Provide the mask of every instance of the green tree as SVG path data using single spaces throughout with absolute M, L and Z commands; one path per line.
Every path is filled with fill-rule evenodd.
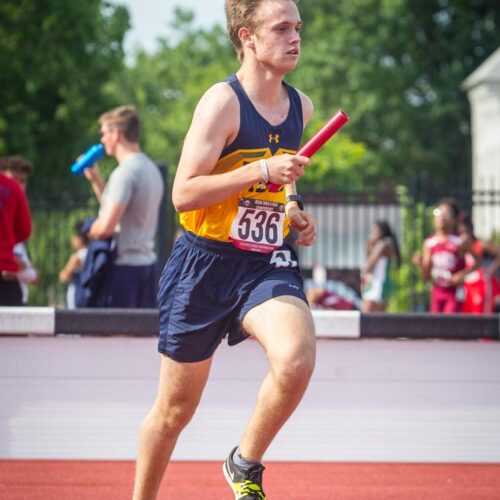
M 52 0 L 41 2 L 26 0 L 3 0 L 0 4 L 0 89 L 0 154 L 22 154 L 34 162 L 36 171 L 32 187 L 61 183 L 67 174 L 69 164 L 92 140 L 96 142 L 96 117 L 105 109 L 115 103 L 103 91 L 103 86 L 123 64 L 124 56 L 122 41 L 130 22 L 127 9 L 102 0 L 88 0 L 81 2 L 66 0 Z
M 227 37 L 221 26 L 206 30 L 194 28 L 194 16 L 192 12 L 176 8 L 170 38 L 161 38 L 159 49 L 153 55 L 140 50 L 135 56 L 134 64 L 116 77 L 108 86 L 107 91 L 119 102 L 129 102 L 135 104 L 140 111 L 142 126 L 142 146 L 157 161 L 167 161 L 172 173 L 177 164 L 185 135 L 189 126 L 196 104 L 203 93 L 213 84 L 235 70 L 237 65 L 233 52 L 227 41 Z
M 309 0 L 300 4 L 301 14 L 305 24 L 301 69 L 292 75 L 292 80 L 315 100 L 317 109 L 325 118 L 340 106 L 352 117 L 347 128 L 353 141 L 360 142 L 377 156 L 378 177 L 405 183 L 411 173 L 424 172 L 431 175 L 436 185 L 448 186 L 451 178 L 455 185 L 467 185 L 470 180 L 470 149 L 469 110 L 466 96 L 460 88 L 461 82 L 497 48 L 500 42 L 500 3 L 496 0 L 426 0 L 417 2 L 408 0 L 348 0 L 333 2 L 326 0 Z

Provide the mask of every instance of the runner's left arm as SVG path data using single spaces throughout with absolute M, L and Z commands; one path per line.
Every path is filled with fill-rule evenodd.
M 294 201 L 287 202 L 286 208 L 286 212 L 291 224 L 299 233 L 296 243 L 303 246 L 310 246 L 314 244 L 316 240 L 317 226 L 315 217 L 311 213 L 300 210 L 298 203 Z M 300 91 L 298 91 L 302 103 L 303 121 L 304 129 L 311 118 L 313 111 L 313 104 L 309 97 Z M 285 185 L 285 189 L 287 197 L 291 195 L 297 195 L 296 181 Z

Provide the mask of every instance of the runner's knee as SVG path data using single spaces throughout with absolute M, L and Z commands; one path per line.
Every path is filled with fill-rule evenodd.
M 163 435 L 169 434 L 176 436 L 184 429 L 191 419 L 194 413 L 196 408 L 188 404 L 178 403 L 166 406 L 157 404 L 155 404 L 152 411 L 157 425 L 161 426 L 161 431 Z
M 291 387 L 300 386 L 303 384 L 308 382 L 313 372 L 315 363 L 315 353 L 314 349 L 305 349 L 293 354 L 276 357 L 272 363 L 272 370 L 279 384 L 285 387 Z

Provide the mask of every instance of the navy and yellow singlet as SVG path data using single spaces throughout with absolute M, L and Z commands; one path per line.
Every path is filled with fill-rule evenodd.
M 240 111 L 240 128 L 235 140 L 223 150 L 212 172 L 218 174 L 231 171 L 249 163 L 283 153 L 295 154 L 299 148 L 303 130 L 302 104 L 298 92 L 292 87 L 284 83 L 289 95 L 290 105 L 288 116 L 280 125 L 273 126 L 258 113 L 235 75 L 231 75 L 226 81 L 231 86 L 239 101 Z M 239 210 L 243 203 L 251 207 L 271 207 L 276 212 L 284 212 L 285 192 L 283 187 L 276 193 L 268 191 L 265 184 L 258 183 L 214 205 L 200 209 L 180 213 L 180 221 L 184 229 L 202 237 L 226 242 L 231 240 L 230 235 L 234 228 L 235 219 L 241 218 Z M 268 230 L 267 238 L 271 240 L 274 236 L 273 222 L 272 217 L 264 215 L 256 221 L 257 227 L 262 221 L 262 227 Z M 289 230 L 289 221 L 287 217 L 276 214 L 276 221 L 283 226 L 278 230 L 285 238 Z M 244 233 L 246 221 L 243 215 L 243 220 L 238 220 Z M 257 228 L 254 227 L 253 232 L 258 233 Z

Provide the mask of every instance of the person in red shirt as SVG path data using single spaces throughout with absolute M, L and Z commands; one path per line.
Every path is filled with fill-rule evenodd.
M 464 298 L 463 284 L 466 275 L 478 268 L 478 259 L 472 248 L 470 242 L 463 241 L 457 233 L 457 218 L 460 212 L 456 203 L 452 198 L 444 198 L 438 202 L 433 212 L 434 218 L 435 233 L 426 239 L 423 246 L 423 253 L 414 255 L 413 262 L 420 267 L 424 280 L 431 280 L 433 284 L 431 292 L 431 304 L 430 311 L 434 313 L 456 313 L 461 312 Z M 465 256 L 468 252 L 474 261 L 469 269 L 465 267 Z
M 16 277 L 21 288 L 23 300 L 23 305 L 27 305 L 29 297 L 29 289 L 28 285 L 37 285 L 39 281 L 39 272 L 33 265 L 30 260 L 27 240 L 16 244 L 13 249 L 15 259 L 19 267 Z M 24 192 L 26 192 L 29 179 L 33 172 L 33 166 L 31 162 L 22 156 L 17 155 L 0 158 L 0 172 L 19 183 Z
M 0 306 L 22 306 L 22 292 L 17 278 L 18 264 L 14 256 L 13 249 L 16 243 L 27 240 L 31 233 L 31 216 L 25 193 L 18 182 L 0 173 Z
M 495 297 L 499 292 L 500 286 L 494 274 L 496 270 L 500 267 L 500 248 L 491 242 L 482 240 L 477 237 L 474 232 L 474 227 L 470 215 L 465 214 L 458 226 L 460 237 L 471 245 L 473 250 L 482 260 L 482 266 L 465 277 L 464 285 L 465 293 L 465 299 L 462 311 L 465 313 L 482 314 L 495 312 Z M 468 252 L 465 256 L 465 262 L 466 268 L 471 268 L 474 264 L 474 260 Z

